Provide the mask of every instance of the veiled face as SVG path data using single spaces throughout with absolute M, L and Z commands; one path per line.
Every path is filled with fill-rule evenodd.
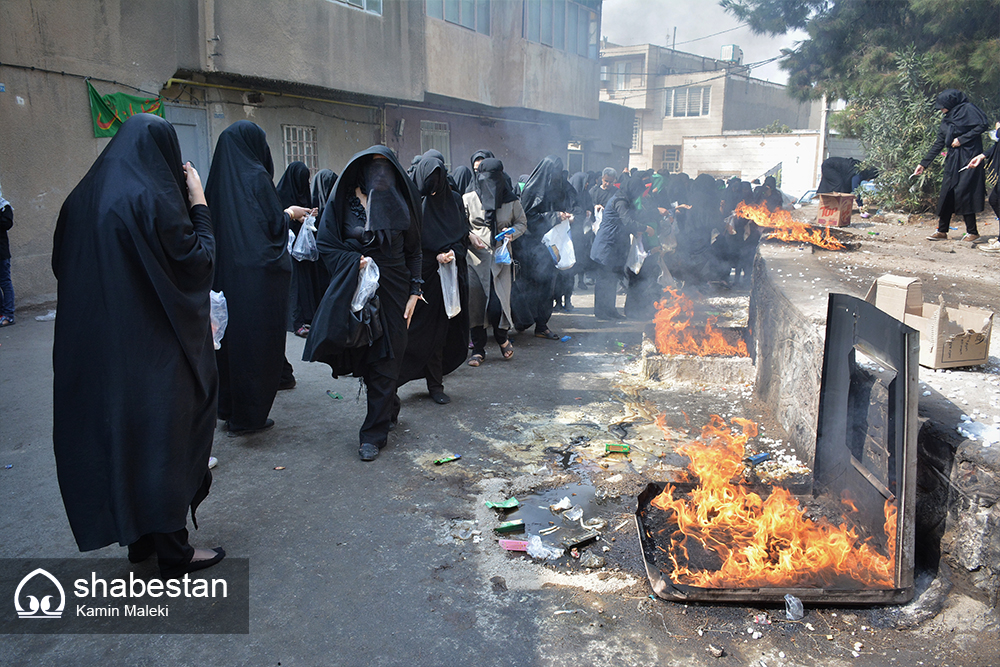
M 385 158 L 377 155 L 373 162 L 367 166 L 365 170 L 365 181 L 370 192 L 380 190 L 384 191 L 392 188 L 395 181 L 395 175 L 391 163 Z

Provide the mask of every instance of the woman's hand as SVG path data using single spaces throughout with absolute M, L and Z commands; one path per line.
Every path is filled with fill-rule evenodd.
M 361 256 L 359 266 L 359 271 L 364 269 L 369 263 L 371 261 L 369 257 Z
M 439 253 L 436 257 L 437 261 L 441 264 L 447 264 L 455 260 L 455 255 L 454 250 L 450 250 L 446 253 Z
M 469 241 L 471 245 L 474 249 L 480 250 L 484 250 L 488 247 L 475 233 L 469 232 Z
M 645 231 L 646 235 L 652 237 L 656 235 L 656 232 L 651 226 L 647 226 Z
M 305 216 L 310 214 L 310 210 L 300 206 L 293 205 L 285 209 L 284 212 L 289 215 L 290 218 L 296 221 L 301 221 Z
M 572 213 L 566 212 L 559 212 L 559 216 L 560 220 L 565 220 L 569 219 L 573 217 Z
M 979 154 L 970 160 L 970 161 L 966 168 L 970 169 L 978 167 L 985 159 L 985 154 Z
M 911 176 L 912 177 L 910 178 L 919 176 L 924 173 L 924 169 L 923 165 L 918 165 Z
M 422 300 L 422 296 L 411 294 L 404 309 L 404 318 L 406 322 L 407 329 L 410 325 L 411 321 L 418 300 Z
M 961 146 L 961 141 L 957 138 L 955 138 L 951 144 L 951 146 L 957 148 Z
M 188 190 L 189 205 L 192 207 L 196 205 L 207 205 L 203 187 L 200 177 L 197 171 L 189 161 L 181 166 L 184 172 Z

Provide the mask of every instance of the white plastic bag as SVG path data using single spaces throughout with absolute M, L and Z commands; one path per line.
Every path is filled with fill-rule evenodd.
M 375 261 L 369 258 L 367 265 L 361 270 L 356 291 L 355 292 L 351 304 L 352 312 L 359 312 L 367 302 L 375 293 L 379 284 L 380 273 Z
M 287 251 L 291 254 L 296 238 L 294 233 L 290 228 L 288 234 L 289 235 L 287 247 Z
M 511 264 L 512 260 L 509 247 L 509 237 L 505 237 L 503 243 L 499 249 L 497 249 L 494 255 L 494 260 L 496 264 Z
M 315 229 L 311 224 L 316 221 L 314 216 L 307 216 L 303 221 L 300 231 L 293 244 L 291 251 L 292 257 L 298 261 L 317 261 L 319 258 L 319 253 L 315 237 Z
M 549 560 L 554 560 L 559 558 L 563 555 L 564 550 L 560 548 L 553 548 L 546 546 L 538 535 L 531 535 L 528 539 L 527 553 L 534 558 Z
M 632 243 L 626 262 L 625 267 L 634 274 L 638 275 L 648 254 L 645 250 L 641 235 L 636 235 Z
M 438 271 L 440 279 L 446 316 L 451 319 L 461 312 L 461 308 L 457 270 L 457 263 L 453 261 L 443 264 L 439 262 L 439 267 Z
M 548 231 L 542 238 L 542 243 L 548 247 L 558 269 L 565 270 L 572 268 L 575 264 L 575 254 L 571 236 L 569 220 L 563 220 Z
M 217 350 L 221 348 L 221 342 L 224 336 L 228 321 L 228 311 L 226 298 L 223 292 L 210 291 L 210 316 L 214 347 Z
M 604 209 L 602 208 L 599 210 L 595 211 L 594 221 L 592 225 L 592 231 L 596 234 L 600 227 L 602 223 L 603 219 L 603 213 Z

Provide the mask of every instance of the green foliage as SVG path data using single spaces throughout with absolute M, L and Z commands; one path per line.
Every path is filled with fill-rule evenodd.
M 792 129 L 787 125 L 782 123 L 777 119 L 767 126 L 755 129 L 750 133 L 763 135 L 774 134 L 787 134 L 792 132 Z
M 939 156 L 920 177 L 910 177 L 934 140 L 941 118 L 940 113 L 934 111 L 934 97 L 925 93 L 927 72 L 931 69 L 933 58 L 910 51 L 897 58 L 896 88 L 891 95 L 874 95 L 858 99 L 849 108 L 868 156 L 865 166 L 873 166 L 879 170 L 876 193 L 865 195 L 866 202 L 877 207 L 914 213 L 931 210 L 935 205 L 942 178 L 941 169 L 943 159 Z
M 790 92 L 801 99 L 816 98 L 822 95 L 849 100 L 891 93 L 897 86 L 897 62 L 909 48 L 928 58 L 928 69 L 924 76 L 925 93 L 953 87 L 962 90 L 991 116 L 1000 112 L 1000 98 L 997 94 L 1000 75 L 1000 0 L 799 0 L 720 0 L 720 5 L 760 34 L 782 34 L 795 29 L 805 29 L 809 36 L 794 49 L 785 51 L 782 67 L 788 71 Z

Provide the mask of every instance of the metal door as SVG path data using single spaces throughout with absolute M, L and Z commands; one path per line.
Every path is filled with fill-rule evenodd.
M 211 156 L 208 137 L 208 117 L 205 109 L 191 106 L 165 105 L 165 118 L 175 127 L 181 150 L 182 158 L 185 162 L 190 161 L 198 171 L 203 181 L 207 179 Z

